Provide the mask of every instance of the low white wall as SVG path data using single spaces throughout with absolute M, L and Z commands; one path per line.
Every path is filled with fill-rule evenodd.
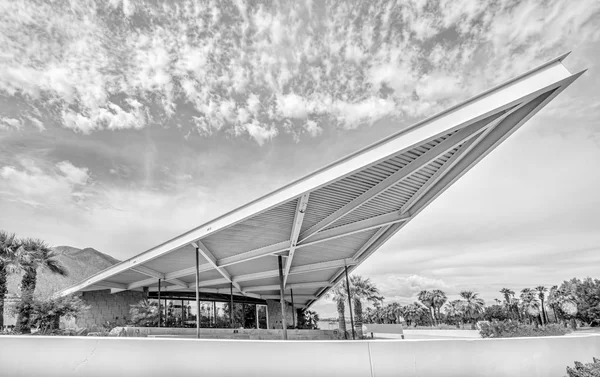
M 0 375 L 13 376 L 99 376 L 116 375 L 137 376 L 196 375 L 219 376 L 243 375 L 274 376 L 340 375 L 347 376 L 412 376 L 416 377 L 441 376 L 545 376 L 564 376 L 566 366 L 572 366 L 574 361 L 591 362 L 593 356 L 600 356 L 600 334 L 587 336 L 566 337 L 458 340 L 321 341 L 287 341 L 217 340 L 80 337 L 0 336 Z

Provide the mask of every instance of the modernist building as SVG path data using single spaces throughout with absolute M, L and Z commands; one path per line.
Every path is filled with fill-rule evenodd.
M 159 293 L 177 307 L 197 312 L 201 302 L 258 304 L 258 327 L 284 328 L 298 320 L 293 308 L 306 309 L 326 294 L 328 290 L 364 261 L 458 179 L 552 100 L 581 74 L 572 74 L 562 65 L 563 55 L 507 82 L 409 127 L 256 200 L 118 264 L 60 293 L 83 292 L 83 297 L 94 306 L 89 321 L 102 321 L 113 316 L 126 316 L 127 305 L 147 294 L 158 299 Z M 185 321 L 184 309 L 178 314 Z

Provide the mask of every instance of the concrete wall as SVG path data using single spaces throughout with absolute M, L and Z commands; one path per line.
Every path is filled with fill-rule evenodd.
M 359 376 L 411 376 L 415 377 L 444 376 L 483 376 L 492 377 L 509 376 L 538 377 L 564 376 L 566 366 L 572 366 L 574 361 L 591 362 L 593 356 L 600 356 L 600 334 L 588 336 L 461 340 L 317 341 L 196 340 L 188 339 L 76 337 L 0 336 L 0 374 L 8 376 L 100 376 L 115 375 L 138 376 L 195 375 L 220 376 L 243 375 L 282 376 L 342 375 L 346 377 Z
M 267 300 L 268 324 L 268 329 L 282 329 L 281 305 L 279 300 Z M 287 326 L 291 326 L 293 323 L 293 310 L 291 305 L 286 302 L 286 322 Z
M 134 291 L 125 291 L 113 294 L 108 290 L 99 290 L 97 291 L 82 292 L 81 298 L 91 308 L 86 313 L 72 322 L 65 322 L 63 326 L 70 327 L 85 328 L 101 327 L 106 321 L 115 322 L 120 325 L 125 325 L 126 321 L 129 316 L 130 305 L 138 303 L 144 297 L 142 292 Z

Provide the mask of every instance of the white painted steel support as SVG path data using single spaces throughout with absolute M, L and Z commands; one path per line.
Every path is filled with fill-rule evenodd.
M 225 278 L 228 282 L 232 283 L 235 288 L 242 292 L 243 292 L 241 286 L 237 283 L 233 281 L 231 275 L 222 267 L 218 266 L 216 259 L 208 248 L 200 241 L 196 241 L 193 245 L 197 248 L 198 252 L 208 261 L 211 266 Z
M 278 268 L 280 283 L 280 300 L 281 312 L 282 334 L 282 339 L 286 341 L 288 337 L 287 334 L 286 311 L 286 306 L 284 294 L 284 284 L 283 267 L 282 256 L 278 256 Z
M 310 237 L 368 202 L 403 180 L 409 177 L 420 169 L 458 146 L 479 133 L 494 119 L 501 116 L 501 113 L 492 115 L 462 129 L 437 145 L 382 181 L 353 200 L 314 225 L 301 234 L 300 241 L 303 242 Z
M 284 270 L 284 275 L 283 282 L 284 288 L 286 287 L 290 269 L 293 261 L 294 253 L 295 255 L 296 246 L 301 229 L 306 209 L 309 199 L 309 194 L 305 194 L 300 198 L 298 200 L 294 217 L 294 221 L 293 221 L 290 239 L 290 247 Z

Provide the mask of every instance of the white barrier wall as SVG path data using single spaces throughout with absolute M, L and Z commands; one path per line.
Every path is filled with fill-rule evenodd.
M 309 341 L 267 341 L 82 337 L 0 336 L 0 376 L 158 376 L 189 375 L 216 376 L 250 375 L 263 376 L 310 376 L 317 375 L 364 376 L 412 376 L 417 377 L 440 376 L 512 376 L 541 377 L 564 376 L 566 366 L 572 366 L 574 361 L 591 362 L 593 356 L 600 357 L 600 335 L 567 337 L 455 340 Z

